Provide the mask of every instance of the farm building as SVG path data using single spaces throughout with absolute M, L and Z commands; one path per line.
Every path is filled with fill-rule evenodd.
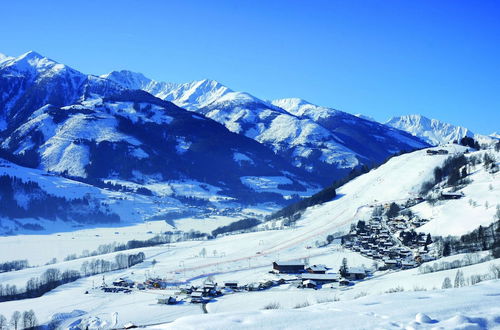
M 459 199 L 465 196 L 464 195 L 463 193 L 442 192 L 441 194 L 441 198 L 444 199 Z
M 349 267 L 347 273 L 345 277 L 350 280 L 355 280 L 364 279 L 366 276 L 366 272 L 364 269 L 355 267 Z
M 197 291 L 199 290 L 192 292 L 190 296 L 191 298 L 191 303 L 204 303 L 208 302 L 208 298 L 207 300 L 204 296 L 204 292 L 202 291 Z
M 160 304 L 165 304 L 172 305 L 177 303 L 177 299 L 175 297 L 169 296 L 170 297 L 164 296 L 159 296 L 161 297 L 157 297 L 157 303 Z
M 300 273 L 304 271 L 305 266 L 303 262 L 295 261 L 288 261 L 284 262 L 276 261 L 277 262 L 273 262 L 273 269 L 275 272 L 282 273 Z
M 308 273 L 319 274 L 326 274 L 324 273 L 328 270 L 326 266 L 321 264 L 317 265 L 313 265 L 306 268 L 306 270 Z
M 237 289 L 238 287 L 238 282 L 236 281 L 225 281 L 224 283 L 224 287 L 233 289 Z
M 317 283 L 313 280 L 305 280 L 306 281 L 303 281 L 302 285 L 304 286 L 302 287 L 309 288 L 317 288 Z
M 303 282 L 310 280 L 314 281 L 318 284 L 330 283 L 334 282 L 338 282 L 340 279 L 338 274 L 305 274 L 301 277 Z

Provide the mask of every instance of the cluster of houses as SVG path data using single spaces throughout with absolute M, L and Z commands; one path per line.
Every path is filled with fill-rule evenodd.
M 217 286 L 217 283 L 207 282 L 203 286 L 199 287 L 193 287 L 195 286 L 187 287 L 183 287 L 180 292 L 188 295 L 191 303 L 206 303 L 213 298 L 218 297 L 222 295 L 221 289 Z
M 288 283 L 297 284 L 297 288 L 312 288 L 317 289 L 326 284 L 337 283 L 341 286 L 346 286 L 354 284 L 351 281 L 364 279 L 369 273 L 365 269 L 353 267 L 349 267 L 342 277 L 337 273 L 331 273 L 329 268 L 325 265 L 320 264 L 316 265 L 307 265 L 303 262 L 299 261 L 287 261 L 283 262 L 277 261 L 272 264 L 271 273 L 291 276 L 281 276 L 277 279 L 273 279 L 263 280 L 259 282 L 241 285 L 236 281 L 225 281 L 220 287 L 217 283 L 208 281 L 201 286 L 185 285 L 178 287 L 179 291 L 172 295 L 161 295 L 156 298 L 158 304 L 167 305 L 175 305 L 186 301 L 195 304 L 204 304 L 209 302 L 215 298 L 226 294 L 247 291 L 254 291 L 265 290 L 270 288 Z M 129 279 L 124 278 L 120 278 L 112 283 L 112 287 L 103 286 L 102 290 L 106 292 L 119 292 L 130 293 L 134 287 L 139 290 L 152 289 L 165 289 L 173 284 L 158 278 L 149 279 L 143 283 L 137 283 Z
M 292 281 L 293 282 L 299 281 L 300 283 L 298 287 L 303 288 L 314 288 L 316 289 L 326 284 L 337 283 L 341 286 L 345 286 L 354 284 L 350 281 L 363 279 L 369 274 L 366 270 L 361 268 L 349 267 L 343 277 L 338 273 L 330 273 L 330 268 L 322 264 L 305 266 L 305 263 L 298 261 L 289 261 L 283 262 L 277 261 L 273 263 L 273 268 L 271 272 L 279 274 L 293 274 L 298 276 L 296 277 L 292 277 L 284 281 L 288 282 Z
M 387 219 L 386 223 L 388 228 L 391 233 L 395 233 L 402 230 L 408 230 L 415 229 L 427 223 L 429 220 L 417 217 L 399 216 L 395 218 Z
M 389 224 L 384 225 L 381 217 L 373 217 L 369 222 L 363 225 L 359 225 L 353 229 L 350 233 L 343 238 L 343 246 L 353 251 L 358 252 L 364 256 L 384 263 L 379 269 L 382 270 L 398 268 L 412 268 L 417 266 L 413 254 L 412 250 L 407 247 L 402 246 L 393 236 L 391 230 L 407 229 L 406 225 L 398 225 L 399 221 Z

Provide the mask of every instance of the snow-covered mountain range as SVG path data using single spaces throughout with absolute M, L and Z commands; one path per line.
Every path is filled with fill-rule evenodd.
M 434 119 L 430 119 L 421 115 L 409 115 L 394 117 L 388 120 L 385 124 L 390 126 L 407 132 L 423 140 L 432 145 L 441 145 L 454 142 L 455 141 L 459 141 L 464 137 L 471 137 L 481 142 L 490 142 L 494 139 L 499 139 L 493 134 L 489 136 L 480 134 L 476 134 L 467 128 L 450 124 Z
M 308 196 L 360 166 L 378 164 L 394 154 L 426 147 L 435 140 L 421 141 L 427 135 L 411 131 L 408 127 L 430 127 L 436 132 L 433 136 L 451 138 L 469 132 L 447 126 L 427 124 L 423 120 L 391 121 L 388 126 L 365 117 L 318 105 L 296 98 L 266 101 L 244 92 L 234 91 L 216 81 L 204 80 L 181 84 L 154 81 L 141 74 L 123 70 L 99 76 L 85 74 L 34 52 L 29 52 L 17 57 L 0 56 L 0 157 L 19 166 L 36 169 L 102 188 L 106 187 L 124 192 L 136 191 L 159 198 L 170 197 L 194 206 L 200 197 L 206 203 L 225 201 L 233 206 L 270 202 L 281 204 L 298 196 Z M 206 191 L 202 195 L 171 187 L 188 182 L 199 191 Z
M 141 89 L 186 109 L 199 113 L 224 125 L 231 131 L 250 138 L 267 146 L 280 156 L 288 160 L 295 166 L 317 174 L 323 180 L 331 180 L 332 176 L 342 175 L 356 166 L 376 163 L 382 161 L 394 153 L 425 147 L 425 143 L 399 130 L 334 109 L 317 106 L 303 100 L 294 98 L 271 101 L 265 101 L 247 93 L 234 91 L 213 80 L 204 80 L 183 84 L 175 84 L 155 81 L 147 78 L 141 74 L 123 70 L 112 72 L 100 77 L 112 80 L 126 89 Z
M 0 65 L 0 157 L 26 168 L 33 168 L 96 186 L 124 192 L 135 192 L 159 198 L 174 197 L 187 207 L 201 204 L 207 207 L 220 207 L 212 204 L 226 200 L 226 207 L 267 202 L 282 204 L 289 196 L 309 195 L 321 188 L 318 177 L 294 166 L 265 146 L 243 135 L 235 134 L 222 125 L 204 116 L 180 108 L 170 102 L 162 100 L 144 91 L 127 89 L 108 79 L 85 74 L 30 51 L 16 58 L 3 56 Z M 15 183 L 3 188 L 3 195 L 15 199 Z M 183 184 L 193 187 L 189 190 L 177 188 Z M 28 209 L 33 202 L 28 199 L 25 204 Z M 206 192 L 199 195 L 192 190 Z

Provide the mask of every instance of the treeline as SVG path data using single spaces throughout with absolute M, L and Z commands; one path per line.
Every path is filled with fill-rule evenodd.
M 27 281 L 24 290 L 18 289 L 16 285 L 0 284 L 0 301 L 18 300 L 22 299 L 39 297 L 48 292 L 61 285 L 75 281 L 83 277 L 95 275 L 111 271 L 128 268 L 142 262 L 146 258 L 142 251 L 137 254 L 117 254 L 114 261 L 109 261 L 102 259 L 95 259 L 82 263 L 80 270 L 66 270 L 62 272 L 58 269 L 54 268 L 49 268 L 39 277 L 33 277 Z
M 481 226 L 469 233 L 458 237 L 454 237 L 450 236 L 445 238 L 439 238 L 435 241 L 440 248 L 438 252 L 443 256 L 456 255 L 454 254 L 491 250 L 494 258 L 500 258 L 500 219 L 497 218 L 495 222 L 486 227 Z
M 29 267 L 29 264 L 27 260 L 15 260 L 11 261 L 0 263 L 0 273 L 20 270 Z
M 460 141 L 460 145 L 465 146 L 476 149 L 476 150 L 480 150 L 481 148 L 480 144 L 473 138 L 472 137 L 464 136 Z
M 38 321 L 35 314 L 34 310 L 29 310 L 22 313 L 18 311 L 14 311 L 11 317 L 10 322 L 8 322 L 5 316 L 0 313 L 0 330 L 9 329 L 9 325 L 13 327 L 15 330 L 20 329 L 38 329 Z
M 456 273 L 454 282 L 453 286 L 449 277 L 445 277 L 442 284 L 442 289 L 456 288 L 473 285 L 477 284 L 483 281 L 491 280 L 500 279 L 500 265 L 491 264 L 489 268 L 489 272 L 484 274 L 476 274 L 472 275 L 467 278 L 464 275 L 462 270 L 458 269 Z
M 499 169 L 494 157 L 488 153 L 484 153 L 483 157 L 473 156 L 467 157 L 463 154 L 452 156 L 445 160 L 442 166 L 437 166 L 434 170 L 432 179 L 423 183 L 420 190 L 420 194 L 424 195 L 431 191 L 438 184 L 443 183 L 449 187 L 456 187 L 462 184 L 467 184 L 468 167 L 472 167 L 482 163 L 485 169 L 491 173 L 496 173 Z
M 260 221 L 254 218 L 249 218 L 245 219 L 239 220 L 229 224 L 229 225 L 219 227 L 212 231 L 212 235 L 214 238 L 218 236 L 225 233 L 243 230 L 246 230 L 254 227 L 261 223 L 260 222 Z
M 271 220 L 283 217 L 288 218 L 293 218 L 294 215 L 303 210 L 309 207 L 330 201 L 336 197 L 336 189 L 342 186 L 353 179 L 357 177 L 370 171 L 375 166 L 371 167 L 364 165 L 354 169 L 345 177 L 336 181 L 331 185 L 310 197 L 302 199 L 297 202 L 285 207 L 269 216 L 265 219 Z
M 91 252 L 87 250 L 83 251 L 81 255 L 71 254 L 65 257 L 63 261 L 66 261 L 95 256 L 116 252 L 140 248 L 156 246 L 163 244 L 168 244 L 175 241 L 182 241 L 198 239 L 207 239 L 211 238 L 208 234 L 197 231 L 191 230 L 187 232 L 175 233 L 168 231 L 160 235 L 156 235 L 150 239 L 144 240 L 131 240 L 125 243 L 120 244 L 118 243 L 102 244 L 95 250 Z
M 493 259 L 492 255 L 487 255 L 483 257 L 476 253 L 472 254 L 467 254 L 464 258 L 455 260 L 450 262 L 444 261 L 436 262 L 432 263 L 426 263 L 422 264 L 419 268 L 419 273 L 424 274 L 436 272 L 464 267 L 476 264 L 485 262 Z
M 449 187 L 456 186 L 463 179 L 467 176 L 467 170 L 465 166 L 469 163 L 476 165 L 477 157 L 470 157 L 468 160 L 463 154 L 459 154 L 461 155 L 452 156 L 446 159 L 441 167 L 435 167 L 432 179 L 423 183 L 421 188 L 420 193 L 424 195 L 431 191 L 435 186 L 443 181 L 446 181 L 446 185 L 451 186 Z
M 17 177 L 13 177 L 5 174 L 0 176 L 0 215 L 12 218 L 42 218 L 54 220 L 59 219 L 66 221 L 74 221 L 82 223 L 112 223 L 120 221 L 120 217 L 116 214 L 112 213 L 106 206 L 103 206 L 104 210 L 100 210 L 102 205 L 95 204 L 87 197 L 69 199 L 62 197 L 51 195 L 41 189 L 37 182 L 31 181 L 24 181 Z M 36 224 L 22 225 L 26 229 L 44 229 Z M 20 199 L 19 196 L 26 196 Z

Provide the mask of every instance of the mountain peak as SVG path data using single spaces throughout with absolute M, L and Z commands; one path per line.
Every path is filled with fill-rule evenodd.
M 135 72 L 128 70 L 121 70 L 119 71 L 113 71 L 109 73 L 99 76 L 102 78 L 108 79 L 126 88 L 131 89 L 144 89 L 153 81 L 146 77 L 141 73 Z
M 340 113 L 340 111 L 330 108 L 313 104 L 303 99 L 299 98 L 284 98 L 282 99 L 273 100 L 271 103 L 275 106 L 279 107 L 296 116 L 302 117 L 303 116 L 308 117 L 314 120 L 318 120 L 319 118 L 323 118 L 328 117 L 332 115 Z
M 421 138 L 427 142 L 434 145 L 439 145 L 449 143 L 467 136 L 475 136 L 468 128 L 457 126 L 434 119 L 431 119 L 418 114 L 412 114 L 403 116 L 393 117 L 388 120 L 385 124 L 404 131 Z
M 0 53 L 0 62 L 3 62 L 7 60 L 8 60 L 13 58 L 2 53 Z
M 43 56 L 35 51 L 31 50 L 25 53 L 16 58 L 20 60 L 23 59 L 38 59 L 47 58 Z
M 2 67 L 8 67 L 18 72 L 30 72 L 34 74 L 37 73 L 45 73 L 50 71 L 54 71 L 56 72 L 67 68 L 66 66 L 48 58 L 34 51 L 29 51 L 24 53 L 17 57 L 7 57 L 0 61 Z

